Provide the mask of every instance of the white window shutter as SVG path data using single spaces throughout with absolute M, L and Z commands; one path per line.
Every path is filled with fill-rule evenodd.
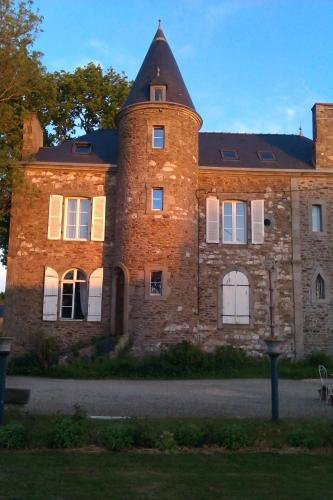
M 92 272 L 89 282 L 89 287 L 88 310 L 88 314 L 87 321 L 101 321 L 102 294 L 103 280 L 103 268 L 98 268 Z
M 59 281 L 57 272 L 53 269 L 49 267 L 45 267 L 44 285 L 44 289 L 43 312 L 43 320 L 48 321 L 57 321 L 58 294 Z
M 243 273 L 238 273 L 237 279 L 236 294 L 236 312 L 235 310 L 236 322 L 238 324 L 249 324 L 249 288 L 248 281 L 246 277 Z
M 264 200 L 251 200 L 251 217 L 252 239 L 252 244 L 264 244 Z
M 206 200 L 206 243 L 219 243 L 219 200 L 215 197 L 208 197 Z
M 48 233 L 48 239 L 59 240 L 61 237 L 62 213 L 63 200 L 63 196 L 59 195 L 50 195 L 49 206 L 49 210 Z
M 105 231 L 105 216 L 106 196 L 93 197 L 92 217 L 91 240 L 96 241 L 104 241 Z

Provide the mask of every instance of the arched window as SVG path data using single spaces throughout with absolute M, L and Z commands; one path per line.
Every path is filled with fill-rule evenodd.
M 321 274 L 318 274 L 316 278 L 315 285 L 315 296 L 317 300 L 325 299 L 325 283 L 323 277 L 322 278 Z
M 232 271 L 224 276 L 222 284 L 222 323 L 227 324 L 248 324 L 250 316 L 249 313 L 249 283 L 246 275 L 238 271 Z
M 77 320 L 81 320 L 86 318 L 87 314 L 88 304 L 87 279 L 85 273 L 79 269 L 69 269 L 64 275 L 61 282 L 61 307 L 60 314 L 62 319 Z

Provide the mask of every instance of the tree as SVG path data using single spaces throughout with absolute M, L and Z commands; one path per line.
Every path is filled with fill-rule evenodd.
M 0 248 L 6 250 L 8 238 L 9 214 L 12 182 L 16 171 L 13 167 L 15 161 L 19 159 L 21 154 L 22 122 L 22 116 L 25 110 L 25 101 L 30 95 L 43 73 L 43 69 L 40 60 L 41 53 L 34 51 L 32 47 L 36 37 L 39 32 L 42 19 L 37 13 L 32 10 L 32 2 L 23 0 L 19 2 L 12 0 L 1 0 L 0 5 Z M 1 259 L 5 262 L 5 256 Z
M 81 130 L 87 133 L 98 128 L 108 128 L 116 126 L 116 114 L 127 97 L 131 84 L 124 73 L 120 74 L 110 67 L 104 74 L 102 67 L 93 63 L 89 63 L 84 67 L 77 67 L 73 72 L 59 71 L 45 75 L 44 80 L 48 80 L 47 89 L 47 95 L 44 99 L 44 109 L 37 107 L 42 121 L 47 126 L 49 133 L 49 143 L 57 144 L 73 137 Z M 40 100 L 40 94 L 33 97 Z

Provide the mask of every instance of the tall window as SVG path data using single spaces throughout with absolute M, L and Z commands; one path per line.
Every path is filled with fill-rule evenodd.
M 150 295 L 154 295 L 161 296 L 162 294 L 162 271 L 152 271 L 151 273 L 150 286 Z
M 312 205 L 312 231 L 317 232 L 319 232 L 323 230 L 322 217 L 322 206 L 317 204 L 316 205 Z
M 158 211 L 162 211 L 163 209 L 163 204 L 164 192 L 163 188 L 153 188 L 152 191 L 152 209 Z
M 238 271 L 232 271 L 224 276 L 222 284 L 222 323 L 227 324 L 249 324 L 249 283 L 247 277 L 242 273 Z
M 66 198 L 65 202 L 66 218 L 65 239 L 74 239 L 85 240 L 89 239 L 90 225 L 90 221 L 91 203 L 89 199 L 83 198 Z
M 164 127 L 160 126 L 155 126 L 157 127 L 153 127 L 153 147 L 157 149 L 162 149 L 164 148 L 165 140 L 165 131 Z
M 318 273 L 315 283 L 315 295 L 316 299 L 320 300 L 325 299 L 325 283 L 323 277 L 319 274 Z
M 247 229 L 246 225 L 247 207 L 246 203 L 238 201 L 224 201 L 223 204 L 223 243 L 246 243 L 246 233 Z
M 78 269 L 71 269 L 65 273 L 61 283 L 61 318 L 73 320 L 78 320 L 86 318 L 88 306 L 87 287 L 87 281 L 85 273 Z

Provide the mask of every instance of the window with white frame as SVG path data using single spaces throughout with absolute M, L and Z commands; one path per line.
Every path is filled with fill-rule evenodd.
M 154 149 L 163 149 L 165 144 L 165 130 L 163 126 L 154 126 L 153 129 L 153 142 L 152 144 Z
M 312 207 L 311 213 L 312 219 L 312 231 L 315 232 L 320 232 L 323 230 L 322 211 L 322 206 L 318 204 L 313 204 Z
M 90 233 L 91 204 L 90 199 L 84 198 L 65 198 L 65 227 L 64 234 L 66 239 L 88 240 Z
M 150 275 L 150 295 L 157 296 L 162 296 L 162 271 L 152 271 Z
M 162 188 L 153 188 L 152 191 L 152 210 L 161 211 L 163 211 L 164 193 L 164 189 Z
M 246 243 L 247 239 L 247 204 L 241 201 L 223 201 L 223 243 Z
M 222 283 L 222 324 L 249 324 L 250 315 L 249 312 L 249 284 L 248 279 L 245 274 L 239 271 L 231 271 L 224 276 Z
M 90 239 L 94 241 L 104 241 L 105 231 L 105 220 L 106 196 L 98 196 L 90 198 L 76 197 L 67 197 L 65 198 L 61 195 L 50 195 L 49 210 L 48 239 L 57 240 L 61 239 L 85 241 Z
M 88 310 L 88 292 L 86 275 L 81 269 L 69 269 L 64 275 L 61 282 L 61 293 L 60 316 L 62 319 L 75 320 L 82 320 L 86 318 Z

